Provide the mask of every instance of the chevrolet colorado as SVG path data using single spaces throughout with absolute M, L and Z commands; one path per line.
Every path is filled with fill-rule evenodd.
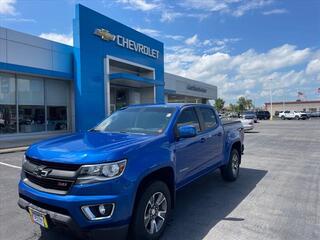
M 82 236 L 91 237 L 101 236 L 105 237 L 122 234 L 137 239 L 158 239 L 163 232 L 175 202 L 176 191 L 213 170 L 220 169 L 224 180 L 233 181 L 237 179 L 243 150 L 243 128 L 240 122 L 231 122 L 222 124 L 215 109 L 208 105 L 200 104 L 156 104 L 130 106 L 117 111 L 89 131 L 62 136 L 40 142 L 33 145 L 26 151 L 22 166 L 21 179 L 19 183 L 19 196 L 18 205 L 27 211 L 32 221 L 40 225 L 43 232 L 59 226 L 64 226 Z

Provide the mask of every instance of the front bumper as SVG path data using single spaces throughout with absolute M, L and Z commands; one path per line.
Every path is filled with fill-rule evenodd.
M 103 237 L 105 238 L 106 236 L 111 239 L 124 239 L 126 238 L 129 226 L 128 224 L 126 225 L 115 227 L 102 228 L 87 230 L 82 229 L 74 222 L 70 216 L 55 212 L 39 207 L 33 204 L 22 198 L 19 198 L 18 203 L 19 207 L 26 210 L 30 207 L 39 211 L 49 216 L 50 227 L 59 227 L 66 228 L 71 231 L 76 235 L 84 239 L 88 237 L 99 238 Z
M 66 227 L 77 232 L 81 231 L 90 232 L 105 232 L 106 229 L 126 229 L 130 222 L 131 204 L 131 199 L 130 194 L 114 195 L 60 195 L 49 193 L 39 191 L 29 186 L 22 181 L 19 182 L 19 193 L 20 197 L 18 203 L 21 208 L 28 210 L 28 206 L 48 215 L 52 226 L 61 226 Z M 82 213 L 81 207 L 85 205 L 102 204 L 105 203 L 111 203 L 115 204 L 115 210 L 110 218 L 101 220 L 94 221 L 88 220 L 86 216 Z

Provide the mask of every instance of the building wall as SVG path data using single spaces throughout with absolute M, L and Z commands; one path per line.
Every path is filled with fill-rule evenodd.
M 170 92 L 178 95 L 182 95 L 196 97 L 210 99 L 216 99 L 217 97 L 217 88 L 216 86 L 197 81 L 186 78 L 176 75 L 168 73 L 165 73 L 164 77 L 165 81 L 165 89 Z
M 73 62 L 73 47 L 51 41 L 27 34 L 0 27 L 0 138 L 4 138 L 13 136 L 54 132 L 58 130 L 72 130 L 73 102 L 72 96 Z M 15 98 L 8 98 L 9 93 Z
M 276 111 L 292 110 L 299 111 L 308 111 L 313 112 L 314 110 L 319 111 L 320 111 L 320 101 L 316 101 L 312 102 L 308 101 L 310 102 L 287 102 L 283 104 L 284 103 L 273 103 L 272 110 L 272 114 L 274 115 Z M 266 110 L 270 112 L 271 114 L 271 108 L 270 103 L 266 103 L 265 106 L 266 106 Z
M 0 27 L 0 68 L 4 70 L 20 72 L 57 77 L 72 79 L 73 77 L 73 47 L 51 41 L 27 34 Z

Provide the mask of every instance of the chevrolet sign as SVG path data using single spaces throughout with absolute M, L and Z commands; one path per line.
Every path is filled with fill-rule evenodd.
M 159 58 L 159 51 L 155 49 L 153 49 L 148 46 L 142 44 L 130 39 L 124 37 L 120 35 L 115 35 L 111 34 L 108 30 L 102 28 L 100 29 L 96 29 L 94 33 L 95 35 L 99 36 L 102 40 L 109 41 L 115 41 L 117 45 L 122 47 L 150 57 L 157 59 Z

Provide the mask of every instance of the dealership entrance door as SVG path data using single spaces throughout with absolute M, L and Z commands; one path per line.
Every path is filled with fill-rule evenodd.
M 138 104 L 146 104 L 155 103 L 156 98 L 155 93 L 156 84 L 154 78 L 155 74 L 154 69 L 145 66 L 130 62 L 120 59 L 112 57 L 107 57 L 106 60 L 107 79 L 106 84 L 106 104 L 107 108 L 106 110 L 107 114 L 111 114 L 113 112 L 121 108 L 129 105 Z
M 122 86 L 111 84 L 110 87 L 110 113 L 111 113 L 121 108 L 129 105 L 140 104 L 154 103 L 154 92 L 153 87 L 147 87 L 139 88 Z

